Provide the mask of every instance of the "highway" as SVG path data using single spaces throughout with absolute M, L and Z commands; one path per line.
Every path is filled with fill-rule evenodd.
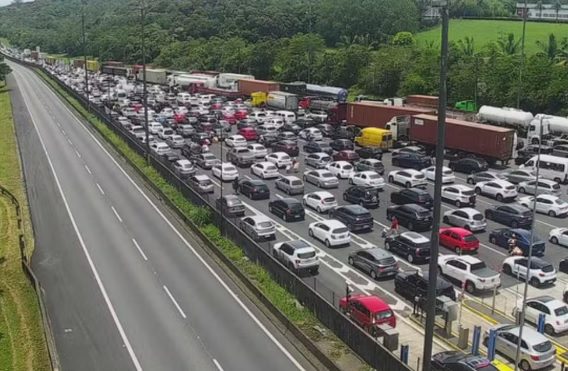
M 297 351 L 203 254 L 196 240 L 174 221 L 170 221 L 161 207 L 97 138 L 60 100 L 36 74 L 21 66 L 9 63 L 13 71 L 15 116 L 38 245 L 38 254 L 33 259 L 42 283 L 64 369 L 207 370 L 309 370 L 314 368 Z

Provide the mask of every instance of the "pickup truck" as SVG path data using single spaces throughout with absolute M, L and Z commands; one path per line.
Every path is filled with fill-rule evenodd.
M 440 272 L 443 276 L 459 282 L 463 285 L 465 285 L 465 289 L 468 293 L 472 294 L 478 291 L 491 290 L 501 285 L 500 277 L 499 273 L 487 267 L 483 261 L 475 257 L 467 255 L 457 256 L 459 255 L 445 255 L 438 258 Z

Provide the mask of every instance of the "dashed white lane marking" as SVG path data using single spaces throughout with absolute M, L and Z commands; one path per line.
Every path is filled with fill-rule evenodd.
M 220 364 L 216 359 L 212 359 L 213 362 L 219 371 L 224 371 Z
M 185 319 L 188 317 L 186 315 L 176 300 L 171 293 L 167 287 L 168 286 L 163 285 L 163 288 L 168 296 L 175 306 L 182 317 Z
M 92 173 L 90 169 L 87 165 L 84 165 L 85 168 L 87 172 L 91 175 L 92 175 Z
M 73 145 L 72 141 L 68 138 L 66 138 L 67 141 L 72 147 Z
M 122 223 L 123 221 L 116 209 L 115 210 L 114 206 L 111 206 L 111 208 L 115 215 L 119 221 L 120 222 Z
M 135 246 L 138 250 L 141 255 L 145 261 L 148 261 L 148 259 L 147 257 L 141 248 L 136 240 L 137 239 L 132 238 L 132 241 Z
M 75 149 L 75 153 L 79 159 L 80 158 L 82 157 L 80 153 L 76 150 Z
M 103 195 L 105 195 L 105 193 L 103 189 L 102 188 L 99 183 L 96 183 L 97 188 L 98 186 L 99 192 Z

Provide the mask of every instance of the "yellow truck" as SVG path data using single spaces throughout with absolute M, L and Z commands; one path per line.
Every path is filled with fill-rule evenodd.
M 379 148 L 383 150 L 389 150 L 392 146 L 392 135 L 391 131 L 384 129 L 372 127 L 368 127 L 362 129 L 359 135 L 354 139 L 355 143 L 362 147 L 375 147 Z
M 87 60 L 87 70 L 93 72 L 98 72 L 99 70 L 99 62 L 95 60 Z
M 253 107 L 260 107 L 265 105 L 267 101 L 267 96 L 269 95 L 265 92 L 260 91 L 258 92 L 254 92 L 250 94 L 251 96 L 251 102 Z

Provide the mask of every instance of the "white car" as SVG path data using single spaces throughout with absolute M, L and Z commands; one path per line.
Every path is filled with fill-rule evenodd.
M 285 123 L 283 119 L 277 118 L 271 118 L 267 120 L 266 120 L 264 124 L 265 125 L 270 125 L 276 128 L 277 130 L 281 128 L 284 124 Z
M 353 173 L 349 178 L 349 183 L 356 185 L 368 186 L 376 188 L 383 189 L 385 185 L 385 181 L 377 172 L 373 171 L 361 171 L 363 172 Z
M 552 284 L 556 281 L 557 277 L 555 268 L 549 263 L 540 258 L 532 256 L 531 261 L 531 266 L 529 270 L 528 265 L 528 257 L 520 256 L 511 256 L 504 259 L 502 271 L 506 274 L 516 277 L 520 280 L 525 281 L 528 274 L 530 284 L 536 287 L 543 285 Z
M 536 211 L 542 213 L 547 214 L 552 217 L 563 216 L 568 214 L 568 202 L 565 201 L 554 195 L 542 194 L 536 197 Z M 532 210 L 535 202 L 535 196 L 525 196 L 519 198 L 517 202 L 522 205 Z
M 274 244 L 272 251 L 273 256 L 282 262 L 286 266 L 297 271 L 307 270 L 314 274 L 318 273 L 319 265 L 319 261 L 316 249 L 302 240 L 294 240 Z
M 268 151 L 264 145 L 255 143 L 253 143 L 247 145 L 247 149 L 248 149 L 254 154 L 255 158 L 265 158 L 265 157 L 268 153 Z
M 186 177 L 195 174 L 197 170 L 193 164 L 192 163 L 192 162 L 186 159 L 181 159 L 176 161 L 175 161 L 173 165 L 174 171 L 179 175 L 183 177 Z
M 568 247 L 568 228 L 554 228 L 549 232 L 549 236 L 548 238 L 550 242 L 554 244 L 566 246 Z
M 301 130 L 298 135 L 299 137 L 300 138 L 308 141 L 312 140 L 316 141 L 320 141 L 323 140 L 323 135 L 322 133 L 319 129 L 311 127 L 313 128 L 309 128 Z
M 237 134 L 238 135 L 232 135 L 226 138 L 225 140 L 225 144 L 230 147 L 246 147 L 247 143 L 246 139 L 242 136 Z
M 350 242 L 350 233 L 347 227 L 341 222 L 333 219 L 310 223 L 308 231 L 309 235 L 325 243 L 326 247 L 338 246 L 343 245 L 348 245 Z
M 292 165 L 292 161 L 290 156 L 284 152 L 275 152 L 265 156 L 265 160 L 271 162 L 279 168 L 284 168 Z
M 251 166 L 251 173 L 263 179 L 276 178 L 280 176 L 277 168 L 272 162 L 266 161 L 256 163 Z
M 166 139 L 166 142 L 170 147 L 178 149 L 183 147 L 185 144 L 185 140 L 181 135 L 175 134 Z
M 307 182 L 316 185 L 321 188 L 337 188 L 339 185 L 338 179 L 330 172 L 326 170 L 318 169 L 320 170 L 309 170 L 304 173 L 304 182 Z
M 465 290 L 471 294 L 477 291 L 487 290 L 491 290 L 501 285 L 499 273 L 487 267 L 483 261 L 476 257 L 469 255 L 443 255 L 438 258 L 439 268 L 441 275 L 449 277 L 465 285 Z
M 239 174 L 237 168 L 231 163 L 224 162 L 215 164 L 212 168 L 212 174 L 223 181 L 232 181 L 239 178 Z
M 419 171 L 412 169 L 406 169 L 402 170 L 394 170 L 388 173 L 388 179 L 389 183 L 395 183 L 403 185 L 407 188 L 427 185 L 427 181 L 424 175 Z
M 265 122 L 268 118 L 266 112 L 260 111 L 254 111 L 249 114 L 249 119 L 257 120 L 255 121 L 260 124 Z
M 157 135 L 162 128 L 163 130 L 163 125 L 157 122 L 149 122 L 148 125 L 148 129 L 151 134 Z
M 163 155 L 168 153 L 172 150 L 171 149 L 166 143 L 162 142 L 154 142 L 150 144 L 151 149 L 155 151 L 158 155 Z
M 276 228 L 274 222 L 269 218 L 263 215 L 255 215 L 253 216 L 246 216 L 240 219 L 239 227 L 256 242 L 263 239 L 275 239 Z
M 568 306 L 560 300 L 556 299 L 551 296 L 546 295 L 533 298 L 528 298 L 524 307 L 521 299 L 517 304 L 517 307 L 514 308 L 512 314 L 515 318 L 519 318 L 520 308 L 524 309 L 526 320 L 536 325 L 538 324 L 540 314 L 544 314 L 545 321 L 544 332 L 550 335 L 555 335 L 564 332 L 568 330 Z
M 332 193 L 325 191 L 316 191 L 304 195 L 303 200 L 303 204 L 316 210 L 320 213 L 325 212 L 338 206 L 337 201 Z
M 158 131 L 158 135 L 160 139 L 165 140 L 176 134 L 171 128 L 166 128 L 164 127 Z
M 538 190 L 538 194 L 552 194 L 556 195 L 560 194 L 561 190 L 560 185 L 556 182 L 552 180 L 546 179 L 539 179 L 538 184 L 536 180 L 526 181 L 520 182 L 518 185 L 518 191 L 521 193 L 530 194 L 534 195 Z
M 341 178 L 345 179 L 350 178 L 353 173 L 354 175 L 354 169 L 353 165 L 346 161 L 333 161 L 326 166 L 326 169 L 330 172 L 335 176 L 341 179 Z
M 449 202 L 453 204 L 458 208 L 464 205 L 475 206 L 476 200 L 476 195 L 474 189 L 464 185 L 458 184 L 443 186 L 441 196 L 442 200 Z
M 449 167 L 443 166 L 442 171 L 442 184 L 453 183 L 455 182 L 455 177 L 454 173 Z M 435 181 L 435 166 L 431 166 L 421 170 L 421 172 L 425 175 L 426 179 L 430 180 L 431 181 Z
M 511 183 L 505 180 L 494 180 L 492 181 L 486 181 L 478 182 L 475 186 L 475 193 L 479 195 L 485 195 L 494 198 L 500 202 L 507 200 L 512 200 L 518 195 L 516 187 Z
M 473 232 L 485 230 L 487 223 L 484 215 L 475 209 L 471 208 L 462 208 L 455 210 L 450 210 L 444 213 L 443 218 L 443 222 L 447 224 L 464 228 Z

